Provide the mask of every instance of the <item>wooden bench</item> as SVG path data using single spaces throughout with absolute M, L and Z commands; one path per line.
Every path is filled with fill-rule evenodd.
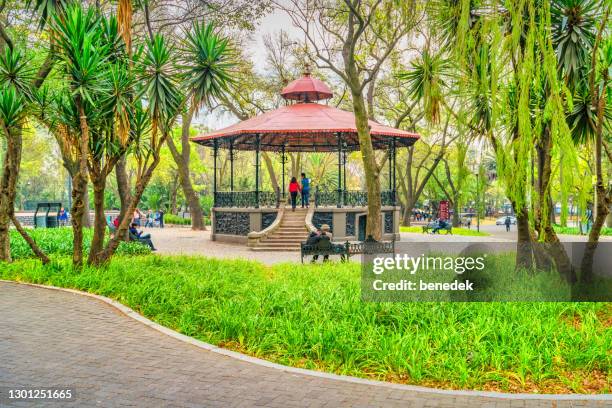
M 447 226 L 438 230 L 438 234 L 441 231 L 446 231 L 447 236 L 448 235 L 452 235 L 452 224 L 448 224 Z M 432 230 L 434 229 L 434 225 L 429 224 L 427 225 L 422 227 L 423 233 L 429 233 L 431 229 Z
M 328 256 L 333 255 L 340 255 L 342 263 L 349 260 L 350 256 L 361 254 L 395 253 L 395 241 L 377 241 L 369 238 L 364 241 L 358 242 L 352 242 L 347 241 L 343 244 L 334 244 L 328 240 L 321 240 L 315 244 L 308 244 L 305 242 L 300 243 L 301 258 L 301 262 L 304 263 L 304 257 L 310 255 Z

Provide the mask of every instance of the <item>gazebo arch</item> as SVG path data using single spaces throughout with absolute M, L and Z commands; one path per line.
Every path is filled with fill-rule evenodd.
M 281 200 L 285 195 L 285 174 L 286 152 L 338 152 L 338 189 L 334 192 L 314 190 L 313 224 L 328 223 L 345 216 L 345 221 L 334 223 L 345 227 L 334 230 L 334 240 L 357 239 L 359 234 L 357 215 L 365 213 L 367 206 L 367 193 L 362 191 L 349 191 L 346 187 L 346 154 L 359 149 L 359 141 L 353 113 L 316 102 L 330 98 L 334 95 L 327 85 L 306 72 L 303 76 L 286 86 L 281 92 L 281 96 L 287 101 L 287 105 L 219 130 L 191 138 L 194 143 L 213 148 L 213 192 L 214 196 L 213 215 L 213 238 L 244 242 L 248 233 L 264 230 L 270 226 L 277 217 Z M 420 138 L 418 134 L 393 128 L 373 121 L 369 121 L 373 147 L 377 150 L 387 150 L 389 157 L 389 189 L 381 192 L 386 237 L 395 237 L 399 232 L 399 208 L 396 202 L 395 162 L 397 148 L 412 146 Z M 282 187 L 279 193 L 260 190 L 260 151 L 276 152 L 281 154 L 282 170 Z M 255 191 L 234 191 L 234 155 L 236 151 L 253 151 L 255 155 Z M 230 191 L 218 191 L 217 174 L 218 151 L 223 148 L 228 149 L 230 164 Z

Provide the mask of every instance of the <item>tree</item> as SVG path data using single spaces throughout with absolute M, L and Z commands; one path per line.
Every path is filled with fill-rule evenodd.
M 209 106 L 229 91 L 229 87 L 233 81 L 233 72 L 235 65 L 233 58 L 234 53 L 229 44 L 229 39 L 219 34 L 213 24 L 206 24 L 194 23 L 191 30 L 185 33 L 185 39 L 183 45 L 181 66 L 182 74 L 186 89 L 190 90 L 188 95 L 189 105 L 187 112 L 182 115 L 181 152 L 178 150 L 172 137 L 167 137 L 167 144 L 177 165 L 180 181 L 191 212 L 192 230 L 205 230 L 202 208 L 198 196 L 192 186 L 189 166 L 190 152 L 189 130 L 194 113 L 203 106 Z
M 291 0 L 288 5 L 276 3 L 288 13 L 294 24 L 302 30 L 312 54 L 311 59 L 322 69 L 328 69 L 338 76 L 346 84 L 352 98 L 352 104 L 364 170 L 368 199 L 368 221 L 365 233 L 379 240 L 382 234 L 380 171 L 382 166 L 377 163 L 370 133 L 368 120 L 373 114 L 373 109 L 368 110 L 377 78 L 386 61 L 413 27 L 418 15 L 413 14 L 418 10 L 416 2 L 410 1 L 402 2 L 379 0 L 347 0 L 330 2 L 321 0 L 309 1 Z

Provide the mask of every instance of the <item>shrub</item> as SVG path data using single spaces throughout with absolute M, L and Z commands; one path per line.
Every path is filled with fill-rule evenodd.
M 73 252 L 73 239 L 72 228 L 65 228 L 33 229 L 28 230 L 28 232 L 42 250 L 48 255 L 71 255 Z M 34 255 L 27 243 L 16 230 L 10 230 L 11 252 L 12 259 L 21 259 L 33 257 Z M 142 255 L 151 253 L 149 247 L 136 242 L 121 242 L 118 247 L 116 253 L 120 255 Z M 93 229 L 89 228 L 84 229 L 84 249 L 87 253 L 90 248 L 93 235 Z

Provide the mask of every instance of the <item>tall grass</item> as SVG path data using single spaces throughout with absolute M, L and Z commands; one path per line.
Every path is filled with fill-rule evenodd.
M 49 255 L 71 255 L 73 252 L 73 236 L 71 228 L 64 227 L 62 228 L 38 229 L 27 230 L 28 232 L 42 250 Z M 27 243 L 16 230 L 10 230 L 11 255 L 13 259 L 21 259 L 35 256 Z M 116 253 L 119 255 L 138 255 L 147 254 L 151 252 L 147 246 L 134 242 L 121 242 Z M 90 248 L 93 235 L 93 229 L 87 227 L 84 231 L 84 248 L 87 254 Z
M 567 235 L 579 235 L 580 231 L 578 227 L 562 227 L 558 225 L 554 225 L 554 229 L 558 234 Z M 603 227 L 601 231 L 601 235 L 604 236 L 612 236 L 612 228 L 608 227 Z
M 116 257 L 107 268 L 86 268 L 79 273 L 73 270 L 68 259 L 56 259 L 47 268 L 32 259 L 0 266 L 0 278 L 76 288 L 114 298 L 161 324 L 202 340 L 284 364 L 344 374 L 408 383 L 470 389 L 490 389 L 510 391 L 610 392 L 610 373 L 612 358 L 612 309 L 609 303 L 365 303 L 360 300 L 360 267 L 356 264 L 303 265 L 285 264 L 268 267 L 252 261 L 210 259 L 195 257 L 146 256 L 142 257 Z

